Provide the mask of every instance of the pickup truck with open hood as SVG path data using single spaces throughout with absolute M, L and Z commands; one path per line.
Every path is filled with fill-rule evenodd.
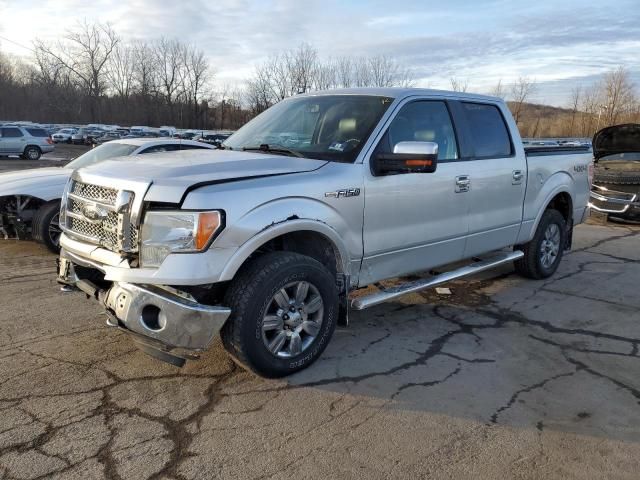
M 595 164 L 594 182 L 591 194 L 591 206 L 594 210 L 625 221 L 640 222 L 640 124 L 623 124 L 607 127 L 599 131 L 594 135 L 592 143 L 594 152 Z
M 362 310 L 409 293 L 514 261 L 517 272 L 537 280 L 552 275 L 571 243 L 573 226 L 587 218 L 592 154 L 585 148 L 538 148 L 525 152 L 515 123 L 502 99 L 484 96 L 432 90 L 383 88 L 338 90 L 294 96 L 277 104 L 234 133 L 217 151 L 181 152 L 155 159 L 111 160 L 74 172 L 65 190 L 60 217 L 62 234 L 58 279 L 66 290 L 78 289 L 103 304 L 111 325 L 128 332 L 146 353 L 179 366 L 208 348 L 217 333 L 236 362 L 263 376 L 283 376 L 309 366 L 327 346 L 338 320 L 347 321 L 349 309 Z M 438 267 L 439 272 L 391 288 L 352 295 L 356 289 L 417 272 L 429 272 Z

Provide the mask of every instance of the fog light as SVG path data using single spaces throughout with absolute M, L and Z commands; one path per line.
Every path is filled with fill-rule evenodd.
M 163 329 L 166 324 L 166 318 L 162 312 L 157 306 L 153 305 L 146 305 L 143 309 L 141 314 L 140 321 L 147 329 L 154 331 L 159 331 Z

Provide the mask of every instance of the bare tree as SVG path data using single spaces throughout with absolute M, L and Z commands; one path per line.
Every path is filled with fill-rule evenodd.
M 326 62 L 318 64 L 316 68 L 313 88 L 317 90 L 325 90 L 335 88 L 339 85 L 338 78 L 338 63 L 331 59 Z
M 576 134 L 575 130 L 576 118 L 581 101 L 582 89 L 580 86 L 577 86 L 572 89 L 570 100 L 571 117 L 568 131 L 568 135 L 572 136 Z
M 200 118 L 200 102 L 202 98 L 204 90 L 211 79 L 208 75 L 210 68 L 203 52 L 194 47 L 187 47 L 183 49 L 183 61 L 185 74 L 184 81 L 185 94 L 188 99 L 188 103 L 192 105 L 195 126 L 203 124 Z
M 86 20 L 78 23 L 74 29 L 67 32 L 63 39 L 54 46 L 49 45 L 40 40 L 36 40 L 35 45 L 36 55 L 43 56 L 50 56 L 71 73 L 73 77 L 84 91 L 89 100 L 92 117 L 97 118 L 99 103 L 99 97 L 104 93 L 107 83 L 106 77 L 107 63 L 120 40 L 117 34 L 109 24 L 94 23 L 90 24 Z
M 603 103 L 605 111 L 605 120 L 609 126 L 616 124 L 622 115 L 629 112 L 635 100 L 633 91 L 634 87 L 630 79 L 628 70 L 621 66 L 605 75 L 603 79 Z
M 317 59 L 318 55 L 316 49 L 306 43 L 302 43 L 297 49 L 285 53 L 284 58 L 288 76 L 290 80 L 292 94 L 300 93 L 304 93 L 310 90 L 313 84 L 317 66 Z
M 469 84 L 468 79 L 459 79 L 455 77 L 451 77 L 450 82 L 451 90 L 457 92 L 467 92 Z
M 153 50 L 157 67 L 158 80 L 159 88 L 165 100 L 171 111 L 173 111 L 173 106 L 179 94 L 181 85 L 181 69 L 184 56 L 183 52 L 184 48 L 182 44 L 176 39 L 161 38 L 154 46 Z
M 135 54 L 133 50 L 130 46 L 119 44 L 114 49 L 110 60 L 108 64 L 107 77 L 110 87 L 115 94 L 124 102 L 128 100 L 132 92 L 134 85 L 135 73 Z
M 535 92 L 536 86 L 535 80 L 532 80 L 527 77 L 519 77 L 516 82 L 512 86 L 511 90 L 512 112 L 517 125 L 522 119 L 521 117 L 524 105 L 531 95 Z
M 489 93 L 492 96 L 504 99 L 506 96 L 506 92 L 504 87 L 502 83 L 502 79 L 500 79 L 497 84 L 493 87 Z

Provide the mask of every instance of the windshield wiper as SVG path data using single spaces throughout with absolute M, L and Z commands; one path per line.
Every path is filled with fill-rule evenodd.
M 261 144 L 260 146 L 254 147 L 243 147 L 242 150 L 245 151 L 260 151 L 264 152 L 269 153 L 281 154 L 289 156 L 293 156 L 301 158 L 307 158 L 299 152 L 277 146 L 278 147 L 271 147 L 267 144 Z

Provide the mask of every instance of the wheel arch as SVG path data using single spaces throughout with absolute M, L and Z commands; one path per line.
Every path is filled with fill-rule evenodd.
M 532 220 L 524 221 L 518 239 L 517 243 L 522 244 L 528 242 L 533 237 L 540 222 L 543 214 L 547 209 L 552 208 L 558 210 L 563 216 L 568 224 L 573 221 L 573 207 L 575 200 L 571 192 L 572 189 L 575 185 L 571 177 L 567 174 L 559 174 L 550 177 L 537 195 L 537 200 L 532 203 L 528 208 L 525 208 L 525 218 L 527 218 L 526 211 L 529 209 L 535 211 L 535 216 Z
M 335 274 L 348 274 L 350 261 L 347 249 L 337 232 L 327 224 L 316 220 L 306 219 L 291 219 L 271 226 L 263 230 L 251 238 L 242 245 L 226 264 L 220 276 L 220 281 L 227 281 L 233 279 L 237 272 L 249 261 L 256 256 L 266 251 L 292 251 L 312 257 L 324 264 Z

